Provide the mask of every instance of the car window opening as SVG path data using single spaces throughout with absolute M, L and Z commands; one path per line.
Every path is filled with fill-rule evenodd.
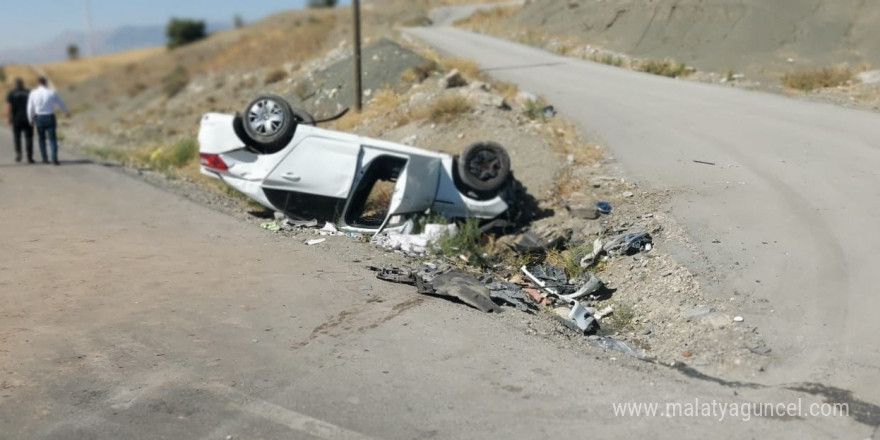
M 373 160 L 358 183 L 352 195 L 350 205 L 344 220 L 350 226 L 365 228 L 377 228 L 381 226 L 388 214 L 394 190 L 397 180 L 407 163 L 406 159 L 390 156 L 380 156 Z

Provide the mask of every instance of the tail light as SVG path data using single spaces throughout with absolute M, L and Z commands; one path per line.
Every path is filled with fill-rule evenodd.
M 218 154 L 199 153 L 200 161 L 201 165 L 207 168 L 222 171 L 227 171 L 228 167 L 227 165 Z

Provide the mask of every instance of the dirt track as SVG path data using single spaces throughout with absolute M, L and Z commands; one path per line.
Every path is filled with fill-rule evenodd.
M 623 432 L 652 437 L 681 438 L 682 432 L 713 432 L 722 425 L 709 418 L 686 419 L 614 417 L 611 403 L 633 401 L 689 401 L 696 397 L 736 402 L 819 398 L 775 389 L 731 388 L 685 377 L 670 369 L 591 349 L 563 347 L 533 333 L 524 314 L 490 316 L 438 299 L 418 297 L 407 287 L 378 283 L 360 262 L 344 261 L 318 247 L 308 247 L 172 195 L 106 167 L 81 161 L 56 167 L 13 165 L 8 131 L 0 130 L 0 326 L 0 429 L 4 439 L 227 438 L 543 438 L 568 436 L 574 431 L 609 437 Z M 845 417 L 797 422 L 765 419 L 723 424 L 724 432 L 741 437 L 767 433 L 815 438 L 850 429 L 865 438 L 872 430 Z

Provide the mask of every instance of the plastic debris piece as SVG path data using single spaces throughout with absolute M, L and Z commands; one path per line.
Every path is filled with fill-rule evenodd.
M 265 222 L 260 224 L 260 227 L 267 230 L 274 232 L 278 232 L 281 228 L 277 221 L 272 221 L 270 222 Z
M 338 234 L 338 229 L 332 223 L 328 222 L 326 223 L 325 223 L 324 227 L 319 230 L 320 235 L 334 235 Z
M 604 252 L 603 240 L 597 238 L 594 242 L 592 252 L 581 259 L 580 264 L 581 268 L 587 268 L 591 266 L 596 263 L 596 259 Z
M 389 232 L 377 235 L 373 237 L 373 243 L 383 247 L 389 250 L 399 250 L 409 255 L 422 256 L 426 254 L 429 246 L 441 238 L 447 235 L 454 235 L 458 234 L 458 227 L 454 224 L 443 225 L 441 224 L 427 224 L 421 234 L 414 234 L 394 232 Z
M 603 281 L 594 274 L 590 273 L 587 273 L 587 281 L 573 293 L 568 295 L 559 295 L 563 298 L 569 300 L 576 300 L 596 293 L 605 286 L 604 285 Z
M 306 228 L 312 228 L 317 227 L 318 223 L 317 219 L 305 220 L 298 220 L 287 217 L 281 221 L 281 227 Z
M 606 349 L 615 350 L 628 355 L 633 356 L 639 359 L 646 359 L 647 357 L 642 349 L 634 349 L 624 342 L 608 336 L 603 336 L 601 337 L 591 337 L 586 339 L 586 343 L 591 346 Z
M 628 232 L 619 235 L 606 244 L 602 249 L 610 255 L 622 254 L 620 255 L 631 255 L 653 247 L 652 238 L 647 232 Z
M 606 307 L 599 311 L 593 314 L 593 315 L 597 320 L 601 320 L 603 318 L 612 314 L 614 310 L 612 306 L 606 306 Z
M 610 203 L 603 201 L 599 201 L 596 203 L 596 207 L 599 212 L 603 214 L 610 214 L 612 210 L 612 206 Z
M 309 240 L 305 243 L 310 246 L 311 246 L 322 243 L 326 241 L 326 238 L 319 238 L 321 239 L 315 239 Z

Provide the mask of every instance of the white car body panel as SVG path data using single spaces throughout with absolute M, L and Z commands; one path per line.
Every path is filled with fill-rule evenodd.
M 494 219 L 508 210 L 508 204 L 499 196 L 486 200 L 476 200 L 462 193 L 456 185 L 453 176 L 454 161 L 452 155 L 424 150 L 404 145 L 306 125 L 297 126 L 294 137 L 287 146 L 275 154 L 257 154 L 246 147 L 233 128 L 234 115 L 210 113 L 203 116 L 199 133 L 200 153 L 218 155 L 229 169 L 223 171 L 201 166 L 202 173 L 220 179 L 269 209 L 284 211 L 284 207 L 274 206 L 265 190 L 284 191 L 344 200 L 343 218 L 352 204 L 351 195 L 366 176 L 373 161 L 383 157 L 397 158 L 406 162 L 397 178 L 389 209 L 389 218 L 386 224 L 393 229 L 403 215 L 433 211 L 451 218 L 475 217 L 485 219 Z M 342 223 L 342 230 L 370 233 L 378 229 L 349 225 Z

